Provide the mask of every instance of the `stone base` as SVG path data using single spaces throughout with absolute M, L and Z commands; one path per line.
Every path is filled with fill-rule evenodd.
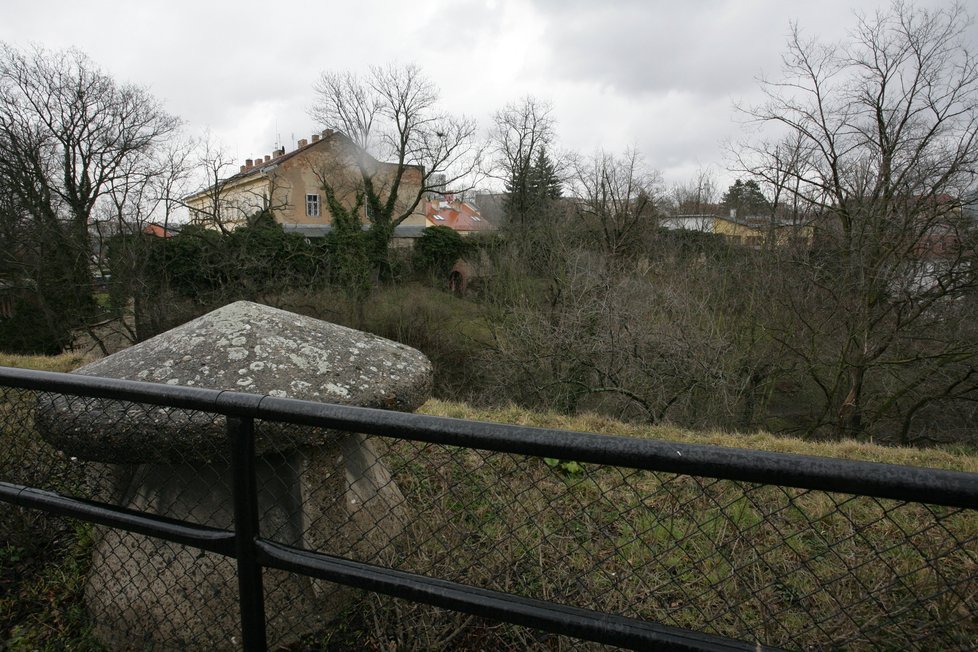
M 95 626 L 95 634 L 110 650 L 161 650 L 178 649 L 239 650 L 241 643 L 235 560 L 151 537 L 101 528 L 85 595 Z M 261 536 L 282 543 L 370 562 L 385 554 L 406 523 L 404 499 L 370 442 L 360 435 L 349 435 L 331 446 L 302 449 L 257 460 Z M 136 469 L 123 504 L 129 508 L 225 529 L 233 528 L 230 471 L 228 466 L 164 465 L 143 464 Z M 291 644 L 304 635 L 321 629 L 349 605 L 349 593 L 343 587 L 276 570 L 264 570 L 264 584 L 269 648 Z

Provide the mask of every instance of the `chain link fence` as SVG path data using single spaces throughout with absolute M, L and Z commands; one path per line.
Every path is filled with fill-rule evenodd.
M 255 423 L 258 508 L 261 537 L 277 543 L 459 583 L 758 644 L 791 649 L 969 649 L 978 645 L 978 514 L 968 509 L 866 496 L 414 441 L 259 420 Z M 64 582 L 74 589 L 50 620 L 92 649 L 240 649 L 236 562 L 225 555 L 118 529 L 89 525 L 0 501 L 0 530 L 4 537 L 2 621 L 4 641 L 15 641 L 35 613 L 23 602 L 24 585 L 50 565 L 61 568 L 68 550 L 77 563 Z M 225 416 L 190 410 L 0 387 L 0 481 L 112 504 L 222 530 L 234 528 L 229 450 L 200 438 L 200 431 L 223 432 Z M 288 650 L 610 649 L 599 644 L 385 596 L 266 567 L 263 576 L 269 645 Z M 145 450 L 154 431 L 183 443 L 145 456 L 150 461 L 84 460 L 71 449 L 74 436 L 106 444 L 92 450 L 113 459 L 112 450 Z

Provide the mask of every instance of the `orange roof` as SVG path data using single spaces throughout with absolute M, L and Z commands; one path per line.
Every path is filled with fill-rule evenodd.
M 463 232 L 486 231 L 493 230 L 493 225 L 483 218 L 477 209 L 464 201 L 446 198 L 425 201 L 425 214 L 428 221 L 431 225 L 438 225 L 447 226 L 457 231 Z
M 158 237 L 168 238 L 173 236 L 173 233 L 169 231 L 162 226 L 154 223 L 149 223 L 143 229 L 143 234 L 152 235 Z

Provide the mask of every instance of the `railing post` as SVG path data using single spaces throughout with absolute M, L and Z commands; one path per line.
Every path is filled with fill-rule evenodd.
M 254 422 L 252 418 L 227 417 L 227 426 L 232 470 L 235 542 L 239 591 L 239 601 L 243 647 L 247 652 L 267 650 L 266 629 L 262 576 L 262 567 L 257 563 L 255 542 L 259 535 L 259 526 L 255 467 Z

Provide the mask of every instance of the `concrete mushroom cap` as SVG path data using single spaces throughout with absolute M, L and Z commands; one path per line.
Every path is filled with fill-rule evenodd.
M 428 358 L 413 348 L 374 335 L 256 303 L 239 300 L 139 344 L 73 371 L 77 374 L 235 391 L 340 404 L 408 411 L 416 409 L 431 396 L 432 368 Z M 50 443 L 75 456 L 103 461 L 129 463 L 204 460 L 226 453 L 223 417 L 175 408 L 139 405 L 103 399 L 81 399 L 46 393 L 39 398 L 39 431 Z M 303 434 L 296 427 L 260 425 L 258 450 L 283 451 L 323 439 L 322 431 Z

